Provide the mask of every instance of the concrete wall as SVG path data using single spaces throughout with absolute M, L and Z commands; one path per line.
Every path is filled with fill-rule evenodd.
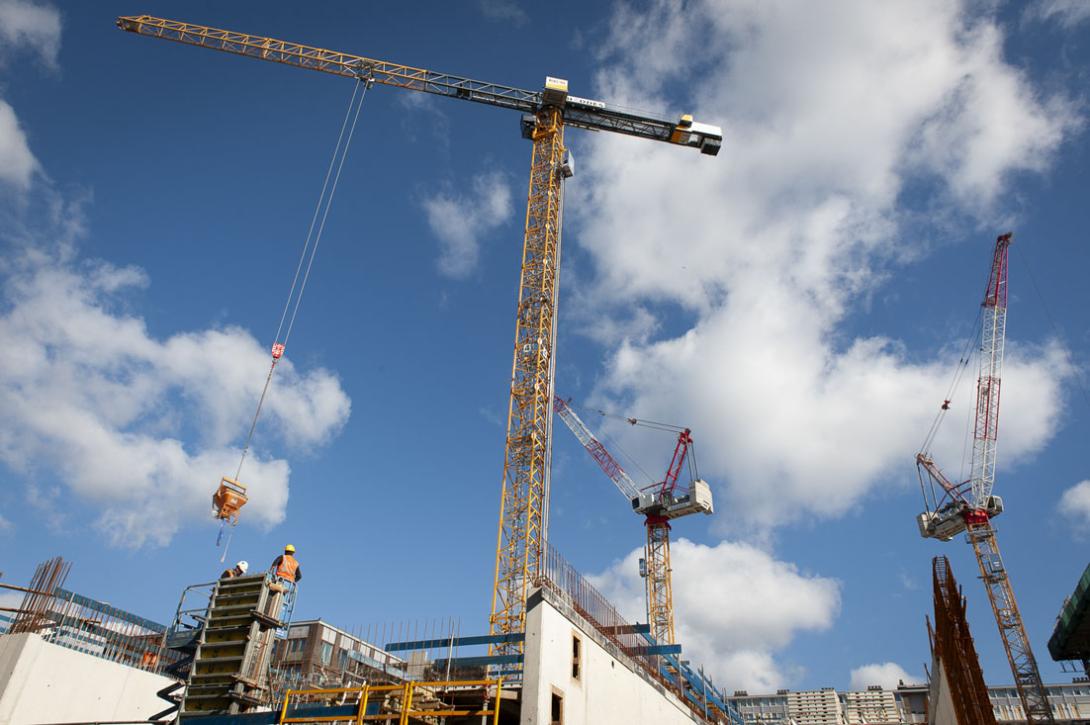
M 32 723 L 57 723 L 98 720 L 142 720 L 166 708 L 168 704 L 156 696 L 156 692 L 170 683 L 171 679 L 45 642 L 38 634 L 0 635 L 0 725 L 26 725 Z
M 928 724 L 933 725 L 959 725 L 948 680 L 941 660 L 933 656 L 932 665 L 932 679 L 929 697 L 930 706 Z
M 520 725 L 548 725 L 552 722 L 550 709 L 554 692 L 563 698 L 562 725 L 634 725 L 638 723 L 653 723 L 657 725 L 691 725 L 695 720 L 690 711 L 673 695 L 640 674 L 622 653 L 609 652 L 612 646 L 576 614 L 565 608 L 562 602 L 546 591 L 545 596 L 535 595 L 530 598 L 527 616 L 521 716 Z M 579 679 L 572 676 L 573 635 L 579 637 L 581 645 Z

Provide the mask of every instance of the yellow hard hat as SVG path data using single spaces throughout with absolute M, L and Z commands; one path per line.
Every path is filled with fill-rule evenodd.
M 285 546 L 285 551 L 290 553 L 294 553 L 296 549 L 295 548 L 292 544 L 289 544 Z

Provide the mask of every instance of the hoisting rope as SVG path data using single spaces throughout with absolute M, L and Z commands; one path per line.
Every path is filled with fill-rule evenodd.
M 967 368 L 972 359 L 972 345 L 979 336 L 983 307 L 978 312 L 972 331 L 966 338 L 965 344 L 955 368 L 941 406 L 934 418 L 923 443 L 919 450 L 926 454 L 930 452 L 930 448 L 948 411 Z
M 612 418 L 624 421 L 632 426 L 639 426 L 665 432 L 680 433 L 688 429 L 682 426 L 613 414 L 600 409 L 595 412 L 605 418 Z M 692 480 L 699 478 L 699 474 L 695 458 L 695 443 L 690 436 L 686 464 Z M 617 450 L 640 470 L 647 479 L 653 478 L 639 465 L 638 461 L 621 448 L 615 441 L 607 438 L 611 450 Z
M 919 451 L 926 454 L 930 454 L 930 448 L 947 413 L 957 390 L 961 383 L 964 373 L 972 359 L 972 347 L 974 343 L 979 344 L 983 319 L 983 304 L 978 309 L 971 332 L 965 339 L 965 345 L 953 373 L 950 384 L 940 408 L 935 417 Z M 986 289 L 991 277 L 991 269 L 989 268 L 980 289 Z M 963 451 L 962 469 L 965 467 L 965 456 Z
M 234 478 L 239 480 L 276 367 L 283 354 L 290 339 L 334 197 L 367 91 L 373 83 L 369 78 L 360 77 L 354 87 L 308 229 L 271 349 L 272 361 L 242 449 L 239 463 Z M 221 544 L 226 520 L 222 520 L 216 546 Z M 225 560 L 230 543 L 230 535 L 221 560 Z M 282 343 L 280 335 L 283 331 L 284 335 Z

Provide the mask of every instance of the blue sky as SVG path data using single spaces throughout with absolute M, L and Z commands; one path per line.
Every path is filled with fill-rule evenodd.
M 666 466 L 673 441 L 592 414 L 599 408 L 692 426 L 702 473 L 716 490 L 717 515 L 675 525 L 675 595 L 682 646 L 730 690 L 843 686 L 921 675 L 928 656 L 923 617 L 930 612 L 930 557 L 947 553 L 969 599 L 971 622 L 989 683 L 1011 680 L 969 546 L 920 540 L 913 519 L 921 506 L 913 462 L 975 316 L 995 234 L 1015 231 L 997 492 L 1007 501 L 1000 541 L 1046 681 L 1064 679 L 1044 648 L 1056 613 L 1086 562 L 1090 493 L 1085 457 L 1090 326 L 1084 301 L 1087 213 L 1086 85 L 1090 16 L 1079 3 L 832 3 L 815 10 L 775 3 L 564 3 L 549 12 L 500 0 L 409 8 L 327 4 L 316 9 L 264 3 L 53 4 L 3 0 L 0 4 L 0 215 L 4 366 L 0 368 L 0 566 L 7 581 L 26 581 L 37 562 L 57 553 L 75 562 L 69 588 L 165 621 L 183 585 L 212 578 L 221 565 L 206 501 L 221 475 L 231 473 L 267 368 L 269 346 L 352 85 L 345 80 L 124 34 L 112 27 L 115 16 L 143 12 L 296 41 L 533 89 L 548 75 L 568 78 L 573 93 L 723 125 L 720 156 L 571 130 L 579 174 L 568 184 L 557 385 L 587 420 L 654 473 Z M 276 378 L 244 476 L 253 493 L 230 553 L 262 565 L 291 541 L 307 574 L 296 614 L 345 626 L 458 617 L 463 633 L 487 628 L 528 150 L 513 113 L 380 87 L 369 93 L 292 342 Z M 634 617 L 643 613 L 635 562 L 643 527 L 566 430 L 556 430 L 550 540 Z M 957 476 L 973 386 L 970 373 L 934 451 L 941 465 Z

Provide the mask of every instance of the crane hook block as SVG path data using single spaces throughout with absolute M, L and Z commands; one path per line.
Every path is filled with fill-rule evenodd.
M 240 510 L 248 501 L 245 485 L 231 478 L 223 477 L 217 490 L 212 496 L 213 514 L 219 520 L 229 521 L 232 525 L 237 525 Z
M 279 360 L 282 356 L 284 352 L 285 348 L 284 344 L 279 343 L 275 343 L 272 347 L 271 352 L 273 360 Z

